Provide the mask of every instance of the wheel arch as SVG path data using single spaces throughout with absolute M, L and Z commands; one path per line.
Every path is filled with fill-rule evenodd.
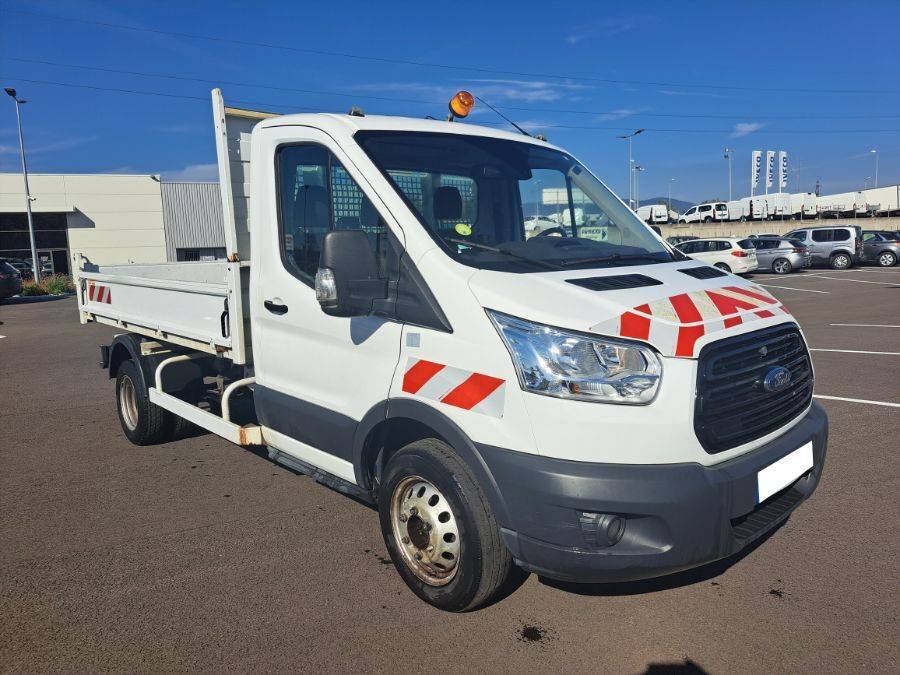
M 447 444 L 466 464 L 478 481 L 487 496 L 499 524 L 508 527 L 511 522 L 505 501 L 489 467 L 473 442 L 457 424 L 441 412 L 426 404 L 412 399 L 396 398 L 381 402 L 371 408 L 360 422 L 354 435 L 353 462 L 357 484 L 365 490 L 374 492 L 382 468 L 392 454 L 409 443 L 425 438 L 438 438 Z

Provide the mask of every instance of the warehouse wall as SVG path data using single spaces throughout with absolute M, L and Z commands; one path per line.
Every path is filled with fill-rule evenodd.
M 67 214 L 69 249 L 71 254 L 83 253 L 95 264 L 164 262 L 167 258 L 160 186 L 158 179 L 151 175 L 71 174 L 32 174 L 29 176 L 34 210 L 44 212 L 61 211 Z M 24 211 L 24 190 L 21 174 L 0 174 L 0 211 Z
M 166 235 L 167 260 L 172 261 L 178 260 L 177 253 L 178 249 L 217 249 L 225 247 L 224 224 L 220 191 L 218 183 L 176 182 L 163 182 L 161 186 L 162 202 Z

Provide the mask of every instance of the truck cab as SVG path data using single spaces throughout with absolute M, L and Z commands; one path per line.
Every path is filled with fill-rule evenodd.
M 813 492 L 823 472 L 828 420 L 812 399 L 813 369 L 802 333 L 786 308 L 760 286 L 686 257 L 663 241 L 575 157 L 541 139 L 463 123 L 378 116 L 317 114 L 274 116 L 225 108 L 213 92 L 229 261 L 153 269 L 95 268 L 82 260 L 78 270 L 80 319 L 122 326 L 129 331 L 104 349 L 104 362 L 117 383 L 119 413 L 127 436 L 138 443 L 161 440 L 172 417 L 184 417 L 241 444 L 268 446 L 269 457 L 377 506 L 386 545 L 401 577 L 421 599 L 456 612 L 481 605 L 494 595 L 515 566 L 558 580 L 623 581 L 659 576 L 733 555 L 771 531 Z M 553 194 L 559 224 L 530 235 L 523 205 L 537 194 Z M 184 392 L 210 374 L 220 377 L 221 402 L 201 410 Z M 230 396 L 243 387 L 252 401 L 248 421 L 235 421 Z

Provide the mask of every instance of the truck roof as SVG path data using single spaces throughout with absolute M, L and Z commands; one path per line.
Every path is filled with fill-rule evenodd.
M 547 142 L 518 133 L 460 121 L 450 122 L 442 120 L 421 119 L 399 116 L 373 115 L 360 116 L 345 114 L 323 113 L 303 113 L 274 116 L 260 122 L 259 127 L 271 127 L 291 125 L 311 126 L 333 134 L 352 135 L 361 130 L 401 131 L 435 133 L 447 133 L 488 137 L 534 144 L 559 150 L 559 148 Z

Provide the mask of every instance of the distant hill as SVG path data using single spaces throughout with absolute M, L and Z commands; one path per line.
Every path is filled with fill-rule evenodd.
M 671 209 L 679 213 L 684 213 L 689 207 L 694 205 L 695 202 L 692 202 L 671 198 Z M 666 204 L 668 200 L 666 197 L 656 197 L 652 198 L 639 200 L 639 206 L 658 204 Z

